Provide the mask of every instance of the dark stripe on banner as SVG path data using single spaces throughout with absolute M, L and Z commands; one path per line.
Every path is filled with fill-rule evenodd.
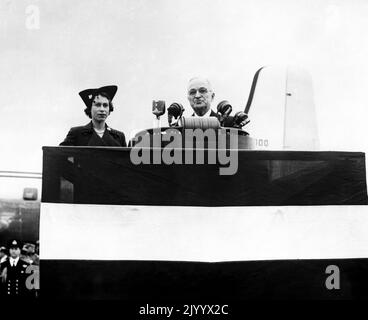
M 269 299 L 339 299 L 368 298 L 368 259 L 345 259 L 341 260 L 298 260 L 235 262 L 217 263 L 171 262 L 149 261 L 113 261 L 41 260 L 41 297 L 45 299 L 113 299 L 149 301 L 161 300 L 166 301 L 211 299 L 224 300 Z M 333 272 L 326 274 L 326 268 L 332 265 L 337 266 L 339 270 L 339 289 L 327 289 L 326 280 Z
M 363 153 L 343 152 L 240 151 L 236 152 L 237 170 L 234 175 L 219 175 L 220 164 L 147 164 L 135 165 L 130 161 L 130 148 L 58 148 L 44 147 L 42 201 L 52 203 L 100 204 L 123 205 L 220 206 L 269 206 L 292 205 L 356 205 L 367 204 L 367 194 L 365 170 L 365 158 Z

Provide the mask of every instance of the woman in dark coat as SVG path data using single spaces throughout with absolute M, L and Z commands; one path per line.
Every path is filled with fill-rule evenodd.
M 112 100 L 117 92 L 117 86 L 104 86 L 104 87 L 93 89 L 88 89 L 84 90 L 79 93 L 86 106 L 85 113 L 91 120 L 87 125 L 71 128 L 63 142 L 59 144 L 62 146 L 101 146 L 122 147 L 126 147 L 126 142 L 124 133 L 109 127 L 106 123 L 107 118 L 113 110 Z

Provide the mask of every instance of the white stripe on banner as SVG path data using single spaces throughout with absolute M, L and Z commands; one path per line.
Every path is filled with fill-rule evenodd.
M 178 261 L 202 261 L 206 262 L 289 259 L 319 259 L 368 258 L 368 206 L 306 206 L 284 207 L 172 207 L 138 206 L 87 205 L 41 203 L 40 241 L 41 259 L 104 260 L 155 260 Z

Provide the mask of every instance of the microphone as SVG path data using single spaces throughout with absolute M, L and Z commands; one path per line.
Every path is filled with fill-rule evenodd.
M 174 124 L 173 122 L 173 118 L 175 118 L 175 120 L 178 120 L 178 119 L 182 117 L 184 110 L 185 110 L 181 104 L 174 102 L 176 103 L 172 103 L 167 110 L 168 112 L 168 122 L 170 127 L 176 125 L 177 123 L 177 121 Z
M 233 127 L 235 128 L 239 128 L 239 129 L 246 125 L 246 124 L 250 122 L 251 121 L 246 119 L 248 119 L 248 115 L 244 112 L 243 111 L 239 111 L 234 115 L 233 122 Z
M 165 112 L 166 107 L 165 106 L 165 101 L 162 100 L 156 101 L 153 100 L 152 105 L 152 112 L 157 118 L 158 121 L 160 117 L 160 116 L 164 114 Z
M 229 116 L 232 111 L 232 107 L 228 101 L 224 100 L 225 101 L 221 101 L 217 106 L 217 113 L 219 117 L 219 120 L 221 124 L 222 125 Z

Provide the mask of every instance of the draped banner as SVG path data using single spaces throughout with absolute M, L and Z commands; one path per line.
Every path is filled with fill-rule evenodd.
M 344 152 L 308 152 L 238 151 L 238 170 L 235 175 L 223 176 L 218 174 L 218 165 L 180 164 L 135 165 L 130 162 L 130 148 L 62 148 L 44 147 L 44 153 L 40 235 L 41 247 L 41 296 L 46 298 L 119 299 L 129 300 L 146 299 L 198 299 L 202 297 L 232 299 L 261 298 L 349 298 L 366 296 L 364 273 L 368 273 L 368 212 L 364 154 Z M 330 289 L 326 283 L 331 265 L 339 269 L 339 289 Z

